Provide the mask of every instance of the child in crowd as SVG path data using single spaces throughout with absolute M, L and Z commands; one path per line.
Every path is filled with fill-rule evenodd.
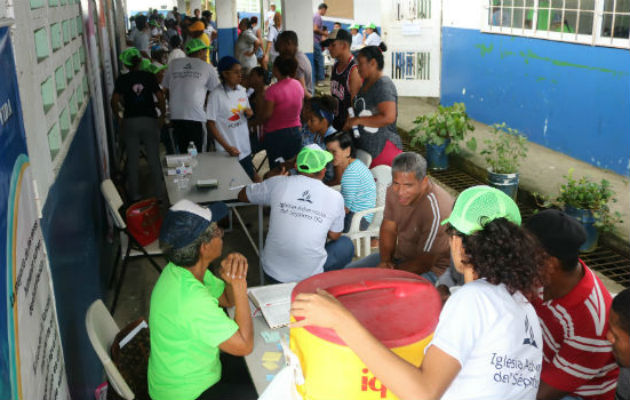
M 262 110 L 263 111 L 265 102 L 264 97 L 266 85 L 265 76 L 265 71 L 262 67 L 258 66 L 251 70 L 247 78 L 246 82 L 248 98 L 253 114 L 248 121 L 250 136 L 250 141 L 252 148 L 252 154 L 255 154 L 262 149 L 261 143 L 263 128 Z

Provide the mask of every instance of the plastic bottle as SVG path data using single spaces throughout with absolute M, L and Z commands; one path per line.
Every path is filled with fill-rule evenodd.
M 352 126 L 353 134 L 354 138 L 357 139 L 360 137 L 360 132 L 357 125 L 353 125 L 355 126 Z M 349 107 L 348 110 L 348 114 L 350 118 L 356 117 L 354 111 L 352 107 Z
M 196 147 L 193 141 L 190 141 L 187 150 L 188 155 L 190 156 L 191 160 L 190 164 L 191 168 L 196 166 L 197 164 L 197 159 L 198 152 Z
M 188 188 L 188 184 L 189 178 L 187 175 L 189 172 L 189 168 L 185 166 L 185 162 L 182 162 L 180 166 L 176 167 L 176 180 L 177 186 L 179 190 L 184 190 Z

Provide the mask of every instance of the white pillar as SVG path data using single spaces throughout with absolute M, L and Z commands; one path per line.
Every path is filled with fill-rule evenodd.
M 282 0 L 283 30 L 290 30 L 295 31 L 298 37 L 299 45 L 299 49 L 306 54 L 310 61 L 313 62 L 313 16 L 314 14 L 312 0 Z
M 218 33 L 218 57 L 220 58 L 227 55 L 234 56 L 234 47 L 237 37 L 237 14 L 236 1 L 232 0 L 216 0 L 216 17 Z
M 177 4 L 178 12 L 181 13 L 185 13 L 186 11 L 186 0 L 177 0 Z

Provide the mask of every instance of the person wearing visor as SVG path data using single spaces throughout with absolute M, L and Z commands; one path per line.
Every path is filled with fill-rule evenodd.
M 365 27 L 364 36 L 365 34 L 364 45 L 367 46 L 378 46 L 380 45 L 382 41 L 377 31 L 377 27 L 373 22 Z
M 362 85 L 362 80 L 359 74 L 357 62 L 350 49 L 352 38 L 351 34 L 343 29 L 333 30 L 326 40 L 322 42 L 322 45 L 328 47 L 330 54 L 336 61 L 332 69 L 330 84 L 330 94 L 338 100 L 333 125 L 336 130 L 342 130 L 348 117 L 348 109 L 352 107 L 352 102 Z
M 154 74 L 146 71 L 143 66 L 145 61 L 151 66 L 150 60 L 143 58 L 139 50 L 133 46 L 121 52 L 120 60 L 129 69 L 128 73 L 121 75 L 117 78 L 111 100 L 111 107 L 118 124 L 127 154 L 126 173 L 128 194 L 131 201 L 137 201 L 142 197 L 139 188 L 139 169 L 140 146 L 144 145 L 151 174 L 153 195 L 161 199 L 165 199 L 159 153 L 159 144 L 160 126 L 164 124 L 165 107 L 165 97 Z M 121 104 L 125 108 L 121 119 Z M 160 114 L 159 118 L 155 107 L 159 108 Z
M 352 36 L 351 49 L 353 52 L 358 50 L 363 47 L 363 36 L 359 31 L 361 27 L 357 24 L 353 24 L 353 25 L 349 27 L 350 32 Z
M 207 93 L 220 85 L 216 69 L 205 61 L 208 51 L 208 46 L 198 39 L 191 39 L 186 43 L 185 50 L 187 57 L 170 60 L 169 66 L 162 81 L 162 86 L 168 91 L 170 116 L 173 127 L 173 134 L 180 153 L 186 153 L 190 141 L 194 142 L 198 152 L 203 152 L 204 134 L 203 126 L 206 122 L 206 114 L 204 108 Z
M 315 144 L 303 148 L 298 154 L 296 161 L 297 175 L 290 176 L 282 175 L 269 178 L 261 183 L 250 185 L 240 191 L 238 200 L 271 207 L 269 229 L 262 255 L 262 262 L 266 283 L 287 282 L 300 281 L 316 274 L 342 268 L 352 259 L 354 247 L 350 239 L 342 235 L 345 214 L 343 198 L 340 193 L 322 183 L 326 170 L 326 166 L 332 159 L 332 155 Z
M 205 32 L 206 26 L 204 22 L 199 20 L 190 25 L 188 29 L 190 36 L 194 39 L 198 39 L 202 41 L 205 46 L 210 49 L 211 45 L 211 41 L 209 37 Z M 210 56 L 208 51 L 205 56 L 204 60 L 210 65 Z
M 462 192 L 457 199 L 451 214 L 442 224 L 449 224 L 451 253 L 456 269 L 465 276 L 465 285 L 450 297 L 441 312 L 438 324 L 421 365 L 414 366 L 391 351 L 372 336 L 342 304 L 326 291 L 298 295 L 292 305 L 290 313 L 297 319 L 290 327 L 318 326 L 332 329 L 358 356 L 377 379 L 401 400 L 422 399 L 483 399 L 490 400 L 521 399 L 535 400 L 539 382 L 542 359 L 542 334 L 535 311 L 529 300 L 534 297 L 541 280 L 541 265 L 536 240 L 520 227 L 521 217 L 518 207 L 511 198 L 499 190 L 486 186 L 474 186 Z
M 227 215 L 227 205 L 216 202 L 206 209 L 184 198 L 170 208 L 162 224 L 159 239 L 164 255 L 169 262 L 162 272 L 151 294 L 149 325 L 151 348 L 148 367 L 148 378 L 149 394 L 153 400 L 236 399 L 255 399 L 256 395 L 251 385 L 231 383 L 227 373 L 222 380 L 222 362 L 232 362 L 222 352 L 237 356 L 243 356 L 251 353 L 253 346 L 253 329 L 247 294 L 247 277 L 248 265 L 246 258 L 238 253 L 230 253 L 220 262 L 219 279 L 209 269 L 210 264 L 221 256 L 223 244 L 223 232 L 215 223 Z M 221 307 L 235 306 L 234 321 L 228 317 Z

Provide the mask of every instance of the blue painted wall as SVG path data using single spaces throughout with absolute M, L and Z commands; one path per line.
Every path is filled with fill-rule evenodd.
M 234 46 L 238 37 L 237 30 L 236 26 L 235 28 L 222 28 L 218 29 L 217 35 L 218 49 L 218 57 L 219 59 L 225 56 L 234 56 Z
M 89 103 L 54 184 L 50 190 L 43 211 L 42 226 L 50 261 L 69 387 L 73 399 L 91 399 L 94 395 L 94 389 L 103 381 L 102 366 L 91 346 L 85 328 L 85 313 L 92 301 L 103 296 L 109 268 L 101 261 L 107 248 L 105 241 L 105 214 L 104 205 L 100 192 L 100 179 L 98 173 L 98 159 L 91 105 Z
M 599 167 L 609 169 L 626 176 L 630 175 L 630 54 L 628 50 L 588 46 L 544 40 L 483 33 L 475 30 L 444 27 L 443 32 L 443 46 L 441 96 L 442 104 L 449 105 L 455 102 L 464 102 L 471 117 L 486 124 L 505 121 L 508 125 L 525 133 L 532 141 Z

